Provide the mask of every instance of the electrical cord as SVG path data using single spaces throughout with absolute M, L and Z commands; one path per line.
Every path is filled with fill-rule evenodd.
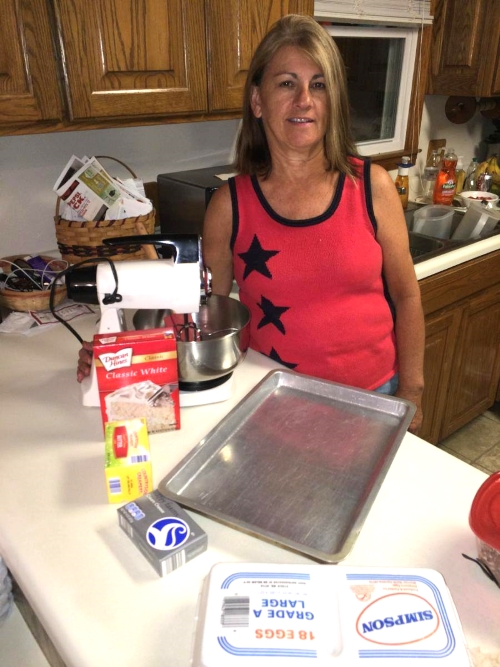
M 118 303 L 122 301 L 122 295 L 118 293 L 118 277 L 115 264 L 110 258 L 89 258 L 71 266 L 58 273 L 57 279 L 62 278 L 69 274 L 75 269 L 85 264 L 100 262 L 107 262 L 110 266 L 115 282 L 114 292 L 105 294 L 102 303 L 107 306 L 114 303 Z M 72 326 L 57 314 L 54 303 L 55 299 L 55 287 L 56 283 L 54 280 L 51 285 L 49 301 L 49 307 L 52 315 L 70 331 L 78 340 L 83 345 L 83 339 Z
M 8 286 L 9 280 L 19 277 L 21 274 L 34 285 L 37 291 L 45 291 L 51 288 L 52 284 L 57 280 L 59 273 L 49 281 L 49 275 L 55 271 L 50 269 L 50 265 L 55 262 L 61 262 L 61 260 L 54 259 L 48 262 L 45 268 L 40 273 L 40 269 L 31 268 L 30 270 L 26 269 L 11 261 L 3 258 L 0 262 L 8 264 L 13 267 L 12 271 L 5 277 L 4 288 L 14 291 L 20 291 Z M 39 277 L 39 281 L 35 280 L 34 276 Z M 65 262 L 68 269 L 69 265 L 68 262 Z M 45 279 L 49 282 L 44 283 Z

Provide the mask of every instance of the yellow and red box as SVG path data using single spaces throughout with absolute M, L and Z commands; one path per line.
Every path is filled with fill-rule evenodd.
M 172 328 L 159 328 L 140 331 L 128 331 L 105 335 L 99 334 L 94 335 L 94 356 L 103 425 L 109 422 L 123 421 L 139 418 L 145 418 L 149 433 L 180 429 L 180 414 L 176 341 Z
M 107 422 L 105 426 L 105 474 L 108 499 L 109 503 L 119 503 L 132 501 L 151 492 L 153 488 L 152 465 L 148 433 L 145 418 L 113 422 Z

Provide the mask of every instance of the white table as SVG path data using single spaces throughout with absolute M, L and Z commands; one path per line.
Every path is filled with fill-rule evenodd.
M 209 537 L 209 550 L 162 580 L 118 526 L 116 506 L 108 504 L 104 480 L 104 446 L 99 409 L 81 407 L 80 391 L 75 379 L 76 354 L 80 344 L 61 326 L 33 337 L 3 335 L 0 339 L 1 407 L 0 551 L 67 666 L 98 667 L 102 665 L 182 667 L 189 666 L 199 588 L 213 563 L 228 561 L 301 563 L 308 559 L 194 514 Z M 470 645 L 491 653 L 500 651 L 500 591 L 481 573 L 479 567 L 461 557 L 462 552 L 476 556 L 475 539 L 468 526 L 468 514 L 473 497 L 486 476 L 479 471 L 407 433 L 346 564 L 429 567 L 442 572 L 452 593 Z M 276 363 L 251 351 L 235 374 L 234 397 L 217 405 L 182 409 L 182 430 L 150 436 L 155 485 Z M 93 331 L 93 316 L 76 321 L 76 327 L 87 340 Z

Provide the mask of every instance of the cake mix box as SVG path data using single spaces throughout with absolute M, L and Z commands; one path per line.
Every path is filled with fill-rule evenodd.
M 239 665 L 257 667 L 288 667 L 292 664 L 297 667 L 353 667 L 358 664 L 367 667 L 414 667 L 427 666 L 472 667 L 459 618 L 449 590 L 441 574 L 434 570 L 422 568 L 372 567 L 308 564 L 219 563 L 213 567 L 205 583 L 201 598 L 192 665 L 196 667 L 235 667 Z
M 105 473 L 108 501 L 114 503 L 131 501 L 151 492 L 153 487 L 152 467 L 148 434 L 145 419 L 140 418 L 123 421 L 105 423 Z
M 159 328 L 140 331 L 128 331 L 94 336 L 94 356 L 103 424 L 137 418 L 145 418 L 149 433 L 180 429 L 180 416 L 176 340 L 172 329 Z

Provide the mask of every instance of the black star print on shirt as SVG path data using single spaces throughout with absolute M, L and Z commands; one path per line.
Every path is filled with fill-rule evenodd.
M 273 324 L 282 334 L 286 333 L 285 327 L 280 320 L 282 314 L 287 311 L 290 307 L 284 307 L 276 306 L 262 295 L 260 304 L 256 304 L 263 310 L 264 316 L 260 321 L 257 327 L 259 329 L 269 324 Z
M 270 354 L 267 356 L 273 360 L 293 370 L 298 365 L 297 363 L 287 362 L 281 359 L 279 355 L 273 347 L 271 350 Z
M 272 279 L 272 275 L 267 266 L 267 262 L 270 258 L 279 253 L 279 250 L 264 250 L 259 241 L 257 235 L 255 234 L 249 249 L 243 253 L 239 253 L 238 255 L 244 262 L 246 264 L 243 277 L 244 280 L 250 275 L 252 271 L 256 271 L 267 277 Z

